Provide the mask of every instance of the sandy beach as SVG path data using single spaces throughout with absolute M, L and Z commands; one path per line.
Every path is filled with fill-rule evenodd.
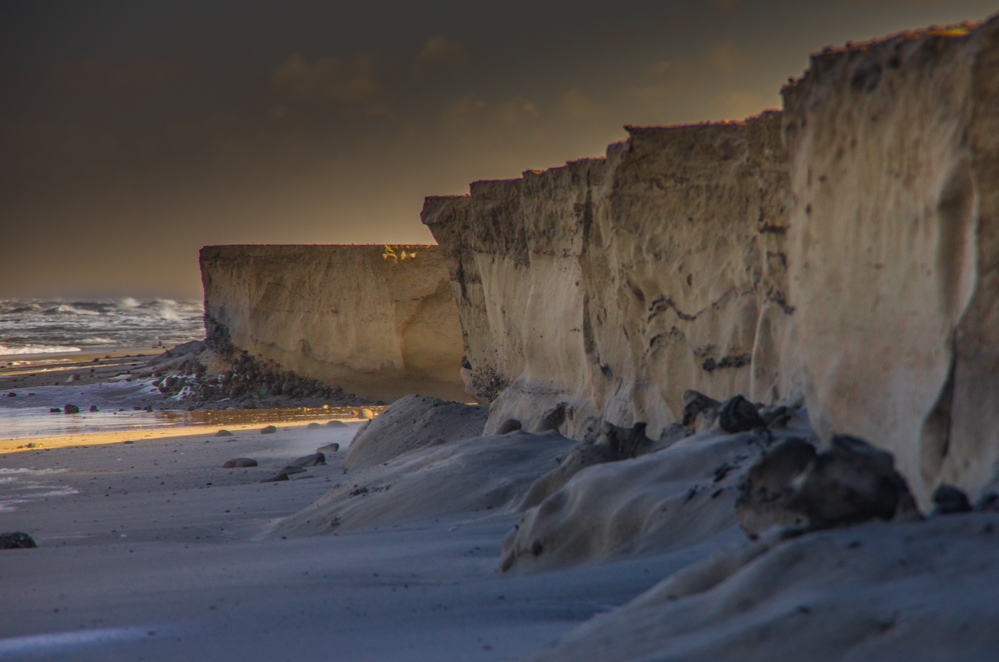
M 269 422 L 277 410 L 237 410 L 193 413 L 220 423 L 106 431 L 8 440 L 0 450 L 0 530 L 27 532 L 39 547 L 1 551 L 0 658 L 15 660 L 121 660 L 252 659 L 373 661 L 651 659 L 667 649 L 685 660 L 742 659 L 747 645 L 773 659 L 878 659 L 885 650 L 926 661 L 943 651 L 962 650 L 966 659 L 985 659 L 999 642 L 987 624 L 998 614 L 990 593 L 973 588 L 999 581 L 992 552 L 999 513 L 983 512 L 869 523 L 810 533 L 783 529 L 752 540 L 739 525 L 735 497 L 739 482 L 754 460 L 810 434 L 805 410 L 784 411 L 766 433 L 699 426 L 642 454 L 586 467 L 588 450 L 553 430 L 465 437 L 484 420 L 485 408 L 412 395 L 369 422 L 329 409 L 298 409 L 299 419 Z M 238 457 L 251 466 L 224 467 Z M 824 653 L 810 656 L 816 641 Z
M 228 426 L 233 436 L 216 437 L 217 428 L 166 428 L 138 436 L 126 432 L 98 433 L 35 440 L 41 447 L 0 452 L 0 530 L 30 532 L 39 549 L 3 551 L 0 580 L 8 597 L 0 611 L 0 655 L 5 659 L 153 660 L 200 659 L 504 660 L 525 655 L 594 615 L 631 599 L 695 556 L 691 551 L 649 559 L 631 559 L 539 577 L 505 578 L 495 569 L 502 539 L 513 523 L 514 513 L 481 510 L 326 536 L 284 539 L 267 535 L 277 519 L 296 513 L 346 479 L 342 458 L 361 422 L 355 419 L 340 427 L 283 424 L 272 434 L 261 434 L 259 424 Z M 289 463 L 326 445 L 328 465 L 312 467 L 284 482 L 261 482 Z M 225 469 L 221 465 L 237 456 L 256 459 L 258 467 Z M 333 442 L 342 445 L 339 452 L 328 452 Z

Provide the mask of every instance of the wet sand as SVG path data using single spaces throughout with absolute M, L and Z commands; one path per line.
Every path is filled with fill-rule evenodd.
M 135 374 L 136 376 L 153 373 L 148 361 L 163 354 L 163 348 L 140 348 L 110 352 L 84 352 L 53 354 L 14 355 L 0 356 L 0 391 L 20 390 L 71 383 L 77 386 L 98 383 L 119 375 Z M 74 376 L 73 382 L 67 382 Z

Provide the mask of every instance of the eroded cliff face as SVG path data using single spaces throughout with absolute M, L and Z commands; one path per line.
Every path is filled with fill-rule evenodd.
M 789 241 L 790 290 L 800 350 L 808 375 L 807 399 L 814 423 L 826 437 L 834 431 L 859 435 L 892 451 L 924 508 L 935 485 L 946 481 L 974 491 L 995 476 L 999 452 L 999 311 L 995 306 L 999 286 L 999 21 L 993 20 L 974 30 L 929 31 L 813 56 L 811 70 L 785 92 L 784 135 L 792 157 L 792 199 Z
M 285 368 L 365 397 L 391 400 L 413 393 L 467 401 L 460 375 L 462 352 L 461 329 L 446 267 L 437 246 L 242 245 L 204 247 L 201 252 L 207 337 L 216 346 L 228 342 L 262 359 L 276 361 Z
M 781 113 L 771 112 L 745 122 L 675 127 L 629 128 L 630 139 L 609 147 L 606 158 L 577 161 L 545 172 L 526 172 L 521 180 L 473 182 L 469 196 L 427 198 L 422 215 L 446 255 L 461 318 L 473 390 L 483 391 L 507 384 L 492 405 L 487 434 L 508 418 L 529 421 L 564 404 L 563 433 L 581 438 L 602 419 L 624 426 L 646 420 L 651 435 L 681 418 L 684 391 L 692 388 L 721 398 L 744 392 L 769 403 L 800 391 L 796 353 L 789 348 L 793 308 L 787 298 L 785 240 L 789 166 L 780 136 Z

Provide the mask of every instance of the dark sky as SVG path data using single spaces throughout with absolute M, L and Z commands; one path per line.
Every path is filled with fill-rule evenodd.
M 382 0 L 351 3 L 286 0 L 124 2 L 4 0 L 0 13 L 0 296 L 152 296 L 200 298 L 197 249 L 212 243 L 360 243 L 433 241 L 418 219 L 424 195 L 465 193 L 471 180 L 515 177 L 525 170 L 553 167 L 573 158 L 602 155 L 607 143 L 624 138 L 623 124 L 670 124 L 744 117 L 780 105 L 779 86 L 805 71 L 809 52 L 910 28 L 984 18 L 998 7 L 982 0 L 873 0 L 529 1 L 424 3 Z

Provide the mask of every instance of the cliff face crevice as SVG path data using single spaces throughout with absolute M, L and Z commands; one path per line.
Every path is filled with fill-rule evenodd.
M 519 180 L 473 183 L 469 197 L 427 198 L 423 216 L 447 258 L 462 321 L 467 354 L 474 370 L 492 370 L 510 383 L 493 404 L 487 433 L 508 417 L 528 421 L 562 402 L 567 403 L 565 433 L 582 437 L 602 419 L 625 427 L 644 420 L 654 432 L 681 418 L 683 392 L 691 387 L 722 397 L 748 391 L 770 402 L 794 390 L 795 367 L 781 364 L 788 325 L 785 243 L 788 165 L 780 137 L 780 113 L 768 113 L 744 123 L 661 128 L 629 127 L 630 140 L 609 146 L 606 158 L 581 160 L 546 172 L 527 172 Z
M 205 300 L 206 329 L 210 342 L 227 343 L 262 359 L 275 361 L 286 369 L 369 398 L 392 400 L 412 392 L 465 401 L 466 397 L 460 376 L 462 353 L 461 331 L 447 269 L 436 246 L 312 246 L 208 246 L 200 251 Z

